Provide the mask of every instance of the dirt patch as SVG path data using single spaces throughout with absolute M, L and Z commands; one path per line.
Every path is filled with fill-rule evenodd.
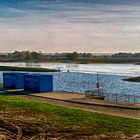
M 117 126 L 117 130 L 111 131 L 109 130 L 113 130 L 109 128 L 108 125 L 103 125 L 104 124 L 104 119 L 102 120 L 103 124 L 100 124 L 100 120 L 96 119 L 92 119 L 94 120 L 89 122 L 84 122 L 85 118 L 82 119 L 83 116 L 79 116 L 78 119 L 81 117 L 81 121 L 77 125 L 77 119 L 75 119 L 75 113 L 71 116 L 71 112 L 64 111 L 62 114 L 62 109 L 58 110 L 54 113 L 54 112 L 56 108 L 55 107 L 54 110 L 50 110 L 54 107 L 52 105 L 46 112 L 46 108 L 41 113 L 41 109 L 37 110 L 38 109 L 26 108 L 17 108 L 16 106 L 13 108 L 2 106 L 1 105 L 0 112 L 0 140 L 78 140 L 131 140 L 140 140 L 140 134 L 128 133 L 124 133 L 127 131 L 117 132 L 115 131 L 119 131 Z M 78 108 L 77 106 L 73 104 L 74 105 L 65 104 L 61 102 L 52 101 L 52 100 L 49 101 L 43 98 L 29 96 L 24 95 L 16 96 L 18 98 L 28 98 L 36 100 L 43 103 L 48 103 L 63 106 L 67 106 L 73 108 Z M 91 107 L 82 105 L 84 106 L 79 106 L 80 109 L 89 110 L 94 112 L 94 110 L 103 111 L 109 111 L 107 108 L 107 110 L 103 108 L 99 108 L 96 106 Z M 106 127 L 107 133 L 103 134 L 101 133 L 103 132 L 96 132 L 97 127 L 95 126 L 98 126 L 98 130 L 100 130 L 102 126 Z M 71 121 L 65 125 L 64 121 Z M 134 127 L 138 124 L 136 124 L 131 126 Z M 115 111 L 111 108 L 111 112 Z M 95 125 L 96 121 L 98 122 L 97 125 Z M 130 126 L 126 124 L 125 127 L 126 127 Z M 91 118 L 90 117 L 89 115 L 89 121 Z M 69 116 L 69 119 L 66 118 Z M 109 123 L 113 124 L 112 122 Z M 125 111 L 128 112 L 128 110 Z M 104 118 L 107 119 L 107 117 Z M 116 117 L 115 120 L 117 119 Z M 57 123 L 54 122 L 56 121 Z
M 42 119 L 42 116 L 38 114 L 39 115 L 34 115 L 34 113 L 29 113 L 29 111 L 27 110 L 7 110 L 3 109 L 2 111 L 1 109 L 0 120 L 0 140 L 67 140 L 65 139 L 75 140 L 79 139 L 80 140 L 104 140 L 108 139 L 119 140 L 138 140 L 140 139 L 140 135 L 133 135 L 127 136 L 124 134 L 120 132 L 120 133 L 104 135 L 103 134 L 98 135 L 86 134 L 77 132 L 75 128 L 75 132 L 72 128 L 68 128 L 64 126 L 57 126 L 49 127 L 42 125 L 44 124 L 40 125 L 38 122 Z M 29 120 L 27 119 L 28 117 L 29 119 Z M 19 115 L 20 113 L 20 117 Z
M 41 124 L 40 121 L 45 118 L 49 119 L 49 117 L 45 114 L 41 114 L 39 113 L 35 114 L 33 110 L 31 113 L 31 110 L 12 109 L 1 109 L 0 114 L 0 140 L 78 140 L 76 139 L 81 140 L 140 140 L 140 136 L 139 134 L 135 135 L 126 135 L 120 132 L 112 134 L 105 134 L 107 135 L 102 134 L 96 135 L 98 134 L 94 134 L 94 132 L 90 133 L 91 132 L 82 132 L 78 131 L 78 126 L 74 127 L 72 126 L 68 127 L 68 126 L 47 125 Z

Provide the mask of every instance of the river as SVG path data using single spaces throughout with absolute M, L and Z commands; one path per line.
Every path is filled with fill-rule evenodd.
M 14 62 L 10 63 L 9 62 L 7 63 L 0 63 L 1 66 L 16 66 L 33 67 L 49 68 L 54 69 L 61 69 L 63 71 L 67 71 L 69 70 L 71 72 L 75 72 L 92 73 L 97 73 L 108 74 L 115 75 L 132 76 L 140 76 L 140 65 L 128 64 L 82 64 L 66 63 L 12 63 Z
M 123 101 L 127 98 L 123 95 L 131 95 L 127 97 L 130 102 L 134 102 L 132 100 L 134 96 L 139 96 L 135 98 L 135 102 L 140 103 L 140 83 L 136 82 L 129 82 L 122 80 L 124 79 L 135 76 L 140 76 L 140 65 L 126 64 L 78 64 L 58 63 L 0 63 L 0 65 L 9 66 L 14 66 L 35 67 L 47 68 L 56 69 L 60 69 L 63 71 L 61 72 L 46 73 L 49 74 L 53 74 L 54 76 L 54 91 L 64 91 L 75 92 L 84 93 L 88 90 L 96 90 L 97 74 L 98 72 L 99 77 L 99 81 L 101 85 L 102 92 L 109 93 L 109 96 L 114 96 L 109 98 L 116 98 L 115 94 L 119 94 L 119 100 Z M 0 76 L 0 82 L 2 82 L 2 72 L 1 71 Z M 108 98 L 108 94 L 106 96 L 106 98 Z

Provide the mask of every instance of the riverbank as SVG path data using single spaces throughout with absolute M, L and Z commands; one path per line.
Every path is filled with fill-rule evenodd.
M 38 60 L 32 60 L 31 63 L 38 62 L 36 63 L 41 63 L 41 62 L 45 63 L 49 62 L 50 63 L 69 63 L 84 64 L 123 64 L 121 63 L 126 64 L 124 63 L 129 64 L 129 63 L 139 65 L 140 63 L 140 58 L 119 58 L 103 57 L 96 57 L 98 58 L 94 57 L 96 58 L 79 58 L 72 60 L 70 60 L 62 58 L 50 58 Z M 8 60 L 0 60 L 0 62 L 28 62 L 26 61 L 22 61 L 10 59 L 11 60 L 6 59 Z M 29 60 L 28 63 L 30 62 Z
M 138 77 L 133 77 L 126 79 L 124 79 L 124 81 L 135 82 L 140 82 L 140 76 Z
M 122 117 L 139 119 L 140 117 L 140 104 L 133 104 L 121 102 L 113 102 L 105 100 L 97 99 L 94 98 L 94 96 L 90 97 L 82 94 L 69 92 L 52 92 L 50 93 L 38 93 L 26 95 L 17 95 L 18 97 L 23 98 L 31 99 L 42 102 L 43 103 L 49 103 L 53 105 L 57 105 L 66 107 L 75 108 L 83 110 L 92 112 L 96 112 L 111 115 L 118 116 Z
M 1 96 L 0 101 L 0 106 L 1 110 L 0 113 L 0 124 L 1 122 L 0 131 L 0 138 L 10 139 L 13 140 L 17 138 L 22 139 L 60 139 L 64 140 L 69 139 L 86 139 L 90 140 L 95 139 L 112 139 L 121 140 L 119 139 L 125 140 L 129 138 L 132 140 L 136 140 L 140 138 L 140 130 L 139 128 L 140 124 L 140 120 L 131 119 L 120 117 L 116 117 L 92 112 L 84 111 L 77 109 L 73 109 L 52 105 L 45 103 L 43 103 L 29 99 L 20 98 L 12 96 L 13 97 L 5 96 Z
M 91 64 L 89 63 L 93 64 L 91 63 L 95 64 L 93 63 L 97 64 L 95 63 L 100 64 L 126 64 L 124 63 L 129 64 L 127 63 L 136 64 L 139 62 L 140 62 L 140 59 L 136 59 L 124 58 L 126 59 L 122 58 L 107 58 L 101 57 L 103 58 L 95 58 L 89 59 L 91 58 L 83 59 L 82 58 L 80 59 L 75 60 L 76 63 L 83 64 Z
M 39 68 L 27 67 L 23 67 L 9 66 L 0 66 L 0 71 L 20 71 L 33 72 L 56 72 L 57 70 L 45 68 Z

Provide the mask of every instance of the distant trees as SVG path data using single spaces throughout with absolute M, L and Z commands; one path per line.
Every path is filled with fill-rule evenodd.
M 41 57 L 40 53 L 34 51 L 32 52 L 28 51 L 24 51 L 18 52 L 20 51 L 15 51 L 15 52 L 8 54 L 8 58 L 10 58 L 20 61 L 25 61 L 36 60 L 40 60 L 41 58 Z
M 66 56 L 67 59 L 70 60 L 76 60 L 79 56 L 80 55 L 76 52 L 72 52 L 74 53 L 68 53 Z
M 30 57 L 31 59 L 35 59 L 40 60 L 41 58 L 41 53 L 39 53 L 34 51 L 30 53 Z
M 111 55 L 105 55 L 107 56 L 102 55 L 98 55 L 90 53 L 80 53 L 76 52 L 68 53 L 44 53 L 33 51 L 14 51 L 16 52 L 6 54 L 2 54 L 2 52 L 0 56 L 0 61 L 5 62 L 10 61 L 8 62 L 19 61 L 25 62 L 32 61 L 32 62 L 39 61 L 46 61 L 44 62 L 51 61 L 57 61 L 57 60 L 62 62 L 69 61 L 85 61 L 83 60 L 89 61 L 93 59 L 105 59 L 103 58 L 112 59 L 131 59 L 129 60 L 136 59 L 136 60 L 140 59 L 140 52 L 136 53 L 118 53 Z
M 120 53 L 122 52 L 114 54 L 111 56 L 114 58 L 140 58 L 140 52 L 138 53 Z
M 82 58 L 90 58 L 95 57 L 90 53 L 81 53 L 78 55 Z
M 32 52 L 28 51 L 16 51 L 12 53 L 9 53 L 7 56 L 8 59 L 12 59 L 12 61 L 36 61 L 41 60 L 46 61 L 50 59 L 55 59 L 55 60 L 59 59 L 64 60 L 77 60 L 79 58 L 91 58 L 94 56 L 90 53 L 79 53 L 75 51 L 76 52 L 68 53 L 44 53 L 33 51 Z
M 12 57 L 20 61 L 21 59 L 21 53 L 18 51 L 13 52 L 15 53 L 9 54 L 9 57 Z

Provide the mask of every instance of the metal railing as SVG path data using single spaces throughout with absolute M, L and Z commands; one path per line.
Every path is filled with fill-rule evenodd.
M 100 75 L 96 74 L 82 73 L 69 72 L 61 73 L 61 72 L 57 74 L 54 79 L 55 83 L 54 85 L 55 89 L 56 90 L 60 91 L 75 92 L 83 94 L 86 92 L 84 91 L 94 91 L 91 93 L 95 94 L 95 93 L 105 97 L 105 100 L 110 100 L 116 102 L 138 103 L 140 103 L 140 85 L 136 83 L 134 83 L 123 81 L 123 79 L 127 77 L 126 76 L 124 77 L 124 76 L 101 74 Z M 95 88 L 97 88 L 96 85 L 99 82 L 101 86 L 100 87 L 99 91 Z
M 104 96 L 105 101 L 106 100 L 109 100 L 115 102 L 120 102 L 131 103 L 135 104 L 140 103 L 140 96 L 136 95 L 133 95 L 121 93 L 104 93 L 103 90 L 101 90 L 98 92 L 95 90 L 93 90 L 89 91 L 91 90 L 85 92 L 86 95 L 97 96 Z

